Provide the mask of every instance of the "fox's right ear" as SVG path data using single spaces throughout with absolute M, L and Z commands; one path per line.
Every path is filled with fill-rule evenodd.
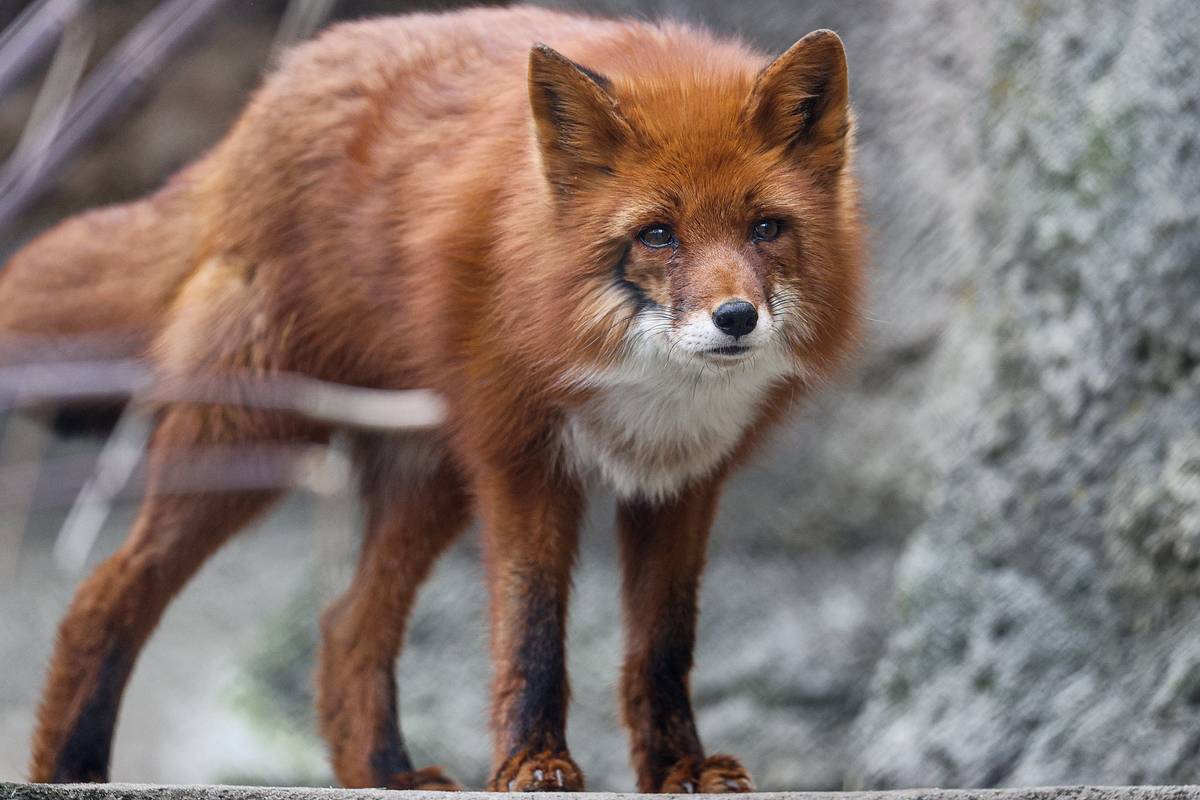
M 611 86 L 608 79 L 574 62 L 544 44 L 537 44 L 530 51 L 528 84 L 533 119 L 545 173 L 552 186 L 568 192 L 590 177 L 611 171 L 614 152 L 627 140 L 631 132 L 609 90 Z
M 744 118 L 758 127 L 769 143 L 784 147 L 816 168 L 839 168 L 844 164 L 852 120 L 850 109 L 846 57 L 842 41 L 832 30 L 819 30 L 806 35 L 773 62 L 760 74 L 743 111 Z

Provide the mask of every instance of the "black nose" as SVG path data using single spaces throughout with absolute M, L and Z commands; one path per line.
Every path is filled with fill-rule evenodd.
M 744 300 L 733 300 L 722 303 L 713 314 L 713 323 L 722 331 L 737 338 L 752 332 L 757 324 L 757 313 L 755 307 L 750 303 Z

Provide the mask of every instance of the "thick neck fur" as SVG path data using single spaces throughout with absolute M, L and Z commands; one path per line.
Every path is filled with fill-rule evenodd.
M 758 427 L 778 412 L 769 398 L 792 395 L 807 380 L 820 380 L 840 359 L 853 339 L 859 253 L 856 199 L 846 165 L 810 164 L 746 136 L 740 112 L 766 61 L 736 45 L 721 42 L 708 62 L 692 62 L 713 40 L 688 28 L 624 28 L 610 44 L 590 42 L 579 57 L 597 70 L 636 142 L 605 170 L 582 171 L 576 184 L 563 188 L 552 180 L 528 115 L 510 119 L 514 136 L 496 142 L 488 160 L 503 165 L 486 231 L 488 257 L 497 269 L 468 279 L 480 289 L 471 342 L 484 348 L 471 359 L 475 376 L 486 374 L 513 397 L 513 407 L 527 412 L 537 446 L 555 449 L 560 464 L 581 475 L 598 475 L 621 495 L 663 498 L 726 464 Z M 741 254 L 738 201 L 751 189 L 760 190 L 768 207 L 791 209 L 804 218 L 803 242 L 771 254 L 778 262 L 804 261 L 803 268 L 768 264 L 746 280 L 762 280 L 758 327 L 743 340 L 755 349 L 738 363 L 714 363 L 688 348 L 713 333 L 706 301 L 739 284 L 723 272 L 730 253 Z M 658 266 L 632 237 L 643 205 L 672 203 L 691 237 L 665 266 Z M 687 269 L 692 273 L 673 282 L 665 275 Z M 768 168 L 746 156 L 758 152 Z M 848 160 L 848 144 L 838 154 Z

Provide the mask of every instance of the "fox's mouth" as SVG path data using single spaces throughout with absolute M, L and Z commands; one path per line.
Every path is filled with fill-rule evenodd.
M 729 359 L 738 358 L 749 352 L 750 348 L 746 346 L 736 345 L 727 345 L 708 349 L 703 351 L 706 356 L 715 356 L 722 359 Z

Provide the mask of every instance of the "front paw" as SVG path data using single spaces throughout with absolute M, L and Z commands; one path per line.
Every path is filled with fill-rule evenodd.
M 533 753 L 523 751 L 505 760 L 489 783 L 489 790 L 497 792 L 584 791 L 584 778 L 578 767 L 566 752 L 549 752 Z
M 682 759 L 673 766 L 664 780 L 659 791 L 665 793 L 741 793 L 754 791 L 754 785 L 748 773 L 736 758 L 726 755 L 714 755 L 703 759 L 689 757 Z
M 437 767 L 427 767 L 422 769 L 401 773 L 395 773 L 389 777 L 384 788 L 396 790 L 449 791 L 461 791 L 461 787 L 455 782 L 449 778 Z

